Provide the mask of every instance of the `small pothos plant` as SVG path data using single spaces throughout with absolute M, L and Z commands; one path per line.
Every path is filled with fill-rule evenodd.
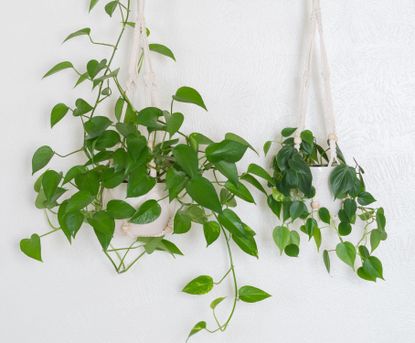
M 326 207 L 321 207 L 317 201 L 311 201 L 316 193 L 313 183 L 311 168 L 317 166 L 329 166 L 328 150 L 318 144 L 312 132 L 308 130 L 301 132 L 301 144 L 298 150 L 295 145 L 294 134 L 297 128 L 286 128 L 281 131 L 282 139 L 279 143 L 279 149 L 272 161 L 272 175 L 257 165 L 251 165 L 248 170 L 249 175 L 258 175 L 267 181 L 268 189 L 263 191 L 267 198 L 268 206 L 278 219 L 279 225 L 273 229 L 273 238 L 281 254 L 285 254 L 291 257 L 298 257 L 300 250 L 301 232 L 309 241 L 313 239 L 319 252 L 324 237 L 324 233 L 332 229 L 338 238 L 339 242 L 334 248 L 323 250 L 322 254 L 326 269 L 330 274 L 330 257 L 333 253 L 342 261 L 351 267 L 361 279 L 375 282 L 378 278 L 383 279 L 383 271 L 381 261 L 373 254 L 381 242 L 387 239 L 386 226 L 386 221 L 383 208 L 372 206 L 376 199 L 367 191 L 363 177 L 364 171 L 356 161 L 354 166 L 348 165 L 340 149 L 336 146 L 338 159 L 338 163 L 330 174 L 329 183 L 334 202 L 338 198 L 341 202 L 339 213 L 331 213 Z M 349 237 L 353 230 L 361 233 L 357 242 L 352 242 Z M 277 142 L 265 142 L 264 149 L 266 156 L 272 144 Z
M 125 273 L 144 256 L 159 251 L 167 252 L 174 256 L 183 254 L 176 245 L 165 237 L 144 237 L 133 239 L 130 245 L 125 247 L 116 247 L 112 244 L 117 220 L 126 220 L 135 224 L 148 224 L 154 222 L 163 210 L 159 203 L 166 198 L 179 204 L 174 218 L 174 234 L 188 233 L 193 223 L 201 224 L 208 246 L 222 237 L 229 255 L 229 268 L 217 283 L 209 276 L 199 276 L 184 287 L 183 291 L 190 294 L 205 294 L 231 276 L 234 289 L 232 308 L 229 317 L 221 324 L 215 314 L 215 309 L 224 298 L 215 299 L 211 305 L 217 325 L 214 330 L 209 330 L 204 322 L 199 322 L 191 331 L 190 336 L 204 329 L 211 332 L 225 330 L 231 319 L 238 301 L 255 302 L 269 297 L 268 293 L 251 286 L 244 286 L 239 288 L 232 254 L 233 245 L 252 256 L 257 257 L 258 253 L 254 231 L 238 217 L 232 208 L 236 206 L 236 197 L 251 203 L 255 202 L 238 171 L 237 164 L 251 147 L 246 140 L 233 133 L 226 134 L 223 140 L 217 142 L 198 132 L 187 134 L 181 131 L 185 115 L 174 110 L 177 102 L 194 104 L 206 110 L 206 106 L 199 92 L 190 87 L 182 87 L 173 95 L 169 109 L 152 107 L 136 109 L 118 75 L 121 68 L 114 66 L 119 47 L 127 31 L 136 25 L 131 20 L 131 0 L 107 2 L 104 7 L 107 14 L 113 18 L 118 12 L 121 27 L 114 43 L 94 41 L 91 28 L 83 28 L 70 34 L 64 41 L 85 37 L 93 45 L 108 47 L 109 53 L 107 58 L 96 57 L 77 67 L 70 61 L 59 62 L 43 76 L 48 77 L 64 70 L 71 70 L 77 78 L 75 87 L 83 83 L 90 83 L 94 100 L 78 98 L 73 105 L 60 103 L 53 107 L 50 117 L 51 128 L 61 123 L 65 117 L 80 121 L 82 129 L 79 134 L 79 147 L 68 153 L 61 154 L 49 146 L 42 146 L 35 151 L 32 161 L 32 174 L 39 174 L 33 188 L 37 194 L 35 202 L 36 207 L 44 211 L 50 230 L 43 234 L 35 234 L 19 243 L 21 251 L 35 260 L 42 261 L 41 240 L 52 234 L 63 234 L 70 244 L 81 230 L 93 230 L 105 255 L 118 273 Z M 166 195 L 160 199 L 149 199 L 136 209 L 125 199 L 141 197 L 149 193 L 157 184 L 165 185 Z M 65 171 L 46 169 L 52 159 L 65 158 L 77 154 L 82 163 L 69 166 Z M 123 184 L 127 185 L 124 197 L 104 202 L 103 195 L 106 190 L 115 188 Z M 149 47 L 151 51 L 176 60 L 173 53 L 166 45 L 151 43 Z M 143 53 L 136 67 L 139 73 L 144 63 Z M 97 5 L 98 0 L 90 0 L 90 11 Z

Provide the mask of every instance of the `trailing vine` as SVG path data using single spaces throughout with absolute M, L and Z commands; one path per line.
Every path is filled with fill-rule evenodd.
M 371 206 L 377 200 L 367 191 L 363 177 L 364 171 L 360 165 L 351 166 L 346 163 L 343 155 L 337 146 L 338 165 L 332 171 L 328 180 L 333 197 L 333 201 L 338 198 L 341 202 L 339 213 L 332 213 L 325 207 L 321 207 L 317 201 L 312 200 L 316 192 L 314 186 L 310 167 L 319 166 L 327 166 L 329 162 L 327 151 L 318 144 L 312 132 L 308 130 L 301 132 L 301 144 L 298 151 L 295 146 L 294 139 L 295 128 L 287 128 L 282 131 L 282 139 L 281 146 L 277 154 L 273 159 L 273 175 L 258 166 L 251 166 L 248 173 L 265 178 L 269 187 L 269 191 L 263 190 L 267 197 L 268 206 L 278 219 L 280 223 L 273 231 L 273 239 L 280 252 L 292 257 L 298 257 L 300 250 L 300 231 L 306 235 L 309 241 L 313 239 L 319 252 L 325 231 L 333 229 L 339 241 L 335 248 L 323 250 L 323 260 L 328 272 L 330 272 L 330 254 L 335 254 L 342 261 L 351 267 L 359 277 L 365 280 L 374 281 L 379 278 L 383 280 L 383 270 L 381 262 L 373 253 L 382 241 L 387 240 L 386 221 L 383 208 Z M 356 231 L 359 227 L 363 227 L 362 233 L 356 243 L 346 240 L 352 231 Z M 273 142 L 267 142 L 264 146 L 264 152 L 267 154 Z M 360 264 L 355 260 L 360 257 Z
M 44 211 L 51 230 L 43 234 L 34 234 L 20 242 L 21 252 L 36 260 L 42 261 L 41 241 L 53 234 L 63 234 L 70 244 L 81 230 L 93 229 L 104 254 L 118 273 L 125 273 L 144 257 L 158 251 L 166 252 L 172 255 L 182 255 L 181 250 L 164 236 L 133 238 L 129 246 L 113 247 L 113 238 L 119 220 L 139 225 L 152 223 L 159 218 L 163 209 L 160 202 L 167 198 L 178 205 L 174 216 L 173 229 L 175 234 L 186 234 L 194 224 L 202 225 L 207 244 L 211 245 L 221 236 L 225 244 L 229 258 L 229 269 L 217 283 L 209 276 L 200 276 L 187 284 L 182 291 L 191 294 L 205 294 L 231 276 L 234 289 L 233 302 L 228 318 L 221 324 L 214 310 L 224 298 L 215 299 L 211 305 L 217 327 L 214 331 L 207 329 L 206 322 L 199 322 L 192 330 L 189 337 L 204 329 L 211 332 L 224 331 L 229 325 L 238 301 L 257 302 L 270 296 L 252 285 L 239 288 L 232 254 L 233 244 L 249 255 L 257 257 L 258 253 L 254 231 L 240 219 L 232 209 L 237 205 L 236 197 L 251 203 L 255 202 L 249 190 L 241 181 L 252 182 L 238 172 L 237 164 L 243 157 L 248 149 L 253 149 L 247 141 L 233 133 L 227 133 L 222 141 L 217 142 L 198 132 L 187 134 L 181 131 L 184 115 L 174 110 L 177 103 L 190 103 L 207 110 L 205 103 L 199 92 L 190 87 L 180 87 L 172 97 L 169 109 L 147 107 L 139 110 L 135 107 L 119 77 L 120 67 L 114 66 L 116 55 L 128 29 L 134 28 L 136 24 L 130 20 L 132 0 L 118 1 L 109 1 L 105 6 L 106 13 L 113 18 L 118 12 L 121 22 L 121 27 L 114 43 L 94 41 L 91 28 L 83 28 L 70 34 L 63 42 L 78 38 L 87 38 L 92 45 L 106 46 L 110 51 L 107 59 L 90 59 L 84 66 L 76 67 L 69 61 L 60 62 L 50 69 L 43 77 L 49 77 L 65 70 L 72 70 L 77 77 L 76 86 L 85 82 L 90 83 L 95 100 L 91 103 L 82 98 L 77 99 L 72 107 L 61 102 L 52 108 L 50 119 L 51 128 L 57 125 L 70 114 L 82 124 L 82 137 L 80 147 L 71 152 L 63 154 L 46 145 L 37 149 L 32 158 L 32 174 L 40 174 L 35 183 L 36 207 Z M 65 159 L 73 154 L 84 160 L 82 164 L 72 165 L 65 171 L 58 171 L 46 168 L 52 159 L 60 158 Z M 146 200 L 136 209 L 126 199 L 139 198 L 149 193 L 158 184 L 165 185 L 166 195 L 162 198 Z M 124 197 L 105 202 L 104 192 L 126 185 Z M 152 43 L 148 46 L 150 50 L 175 60 L 173 52 L 165 45 Z M 139 74 L 143 66 L 145 54 L 142 50 L 136 70 Z M 96 7 L 98 0 L 90 0 L 90 11 Z M 151 32 L 145 27 L 148 37 Z

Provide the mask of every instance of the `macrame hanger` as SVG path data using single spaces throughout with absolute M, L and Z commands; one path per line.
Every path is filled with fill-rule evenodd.
M 127 86 L 127 91 L 130 96 L 134 96 L 138 85 L 139 79 L 140 64 L 142 63 L 145 100 L 145 106 L 148 107 L 152 106 L 157 107 L 159 106 L 158 90 L 156 77 L 153 69 L 150 52 L 145 17 L 144 15 L 145 11 L 145 0 L 137 0 L 137 14 L 136 16 L 132 51 L 130 59 L 129 74 L 129 80 Z
M 318 31 L 320 40 L 320 54 L 322 69 L 323 90 L 322 95 L 323 107 L 326 129 L 328 133 L 329 151 L 329 166 L 338 161 L 337 156 L 337 141 L 335 121 L 335 116 L 333 106 L 330 78 L 330 71 L 324 37 L 321 14 L 320 0 L 312 0 L 311 28 L 307 42 L 307 53 L 305 61 L 300 92 L 300 103 L 299 108 L 300 116 L 298 128 L 294 139 L 296 149 L 300 149 L 301 139 L 301 133 L 305 127 L 305 120 L 308 107 L 308 101 L 312 64 L 314 45 Z

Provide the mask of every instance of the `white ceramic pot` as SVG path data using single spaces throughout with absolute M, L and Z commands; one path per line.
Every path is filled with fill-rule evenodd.
M 116 233 L 127 235 L 134 238 L 141 237 L 157 237 L 172 233 L 172 220 L 176 210 L 176 206 L 174 202 L 170 203 L 168 198 L 167 198 L 159 202 L 162 209 L 160 217 L 154 222 L 147 224 L 137 224 L 129 223 L 128 220 L 116 220 Z M 138 209 L 142 203 L 150 199 L 158 200 L 164 198 L 167 194 L 164 184 L 157 183 L 153 189 L 147 194 L 143 196 L 135 198 L 126 198 L 127 192 L 127 184 L 124 183 L 113 189 L 105 189 L 103 196 L 104 205 L 106 206 L 109 201 L 114 199 L 126 201 L 128 203 L 136 209 Z
M 316 190 L 316 194 L 312 201 L 314 202 L 314 205 L 319 205 L 319 207 L 326 207 L 329 211 L 332 216 L 337 216 L 338 212 L 341 207 L 341 200 L 335 199 L 330 189 L 329 180 L 331 172 L 333 171 L 335 167 L 322 166 L 320 167 L 310 167 L 313 179 L 313 185 Z

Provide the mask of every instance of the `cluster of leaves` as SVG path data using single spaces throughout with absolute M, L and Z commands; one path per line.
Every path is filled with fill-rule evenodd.
M 32 173 L 40 173 L 34 186 L 37 195 L 35 203 L 37 208 L 44 210 L 52 230 L 42 235 L 34 234 L 20 243 L 21 252 L 36 260 L 42 261 L 41 238 L 56 232 L 62 232 L 70 243 L 75 239 L 80 230 L 92 228 L 103 251 L 118 273 L 125 273 L 146 254 L 163 251 L 175 256 L 183 254 L 175 244 L 163 237 L 141 237 L 134 239 L 128 247 L 115 248 L 111 245 L 118 220 L 135 224 L 151 224 L 160 217 L 162 210 L 160 202 L 166 198 L 178 204 L 174 219 L 173 229 L 175 234 L 184 234 L 190 230 L 193 223 L 202 225 L 208 247 L 222 236 L 226 244 L 230 262 L 229 269 L 217 286 L 231 274 L 235 288 L 232 310 L 224 325 L 218 322 L 218 331 L 225 330 L 233 315 L 237 301 L 254 302 L 268 298 L 268 294 L 252 286 L 238 288 L 231 247 L 232 242 L 240 249 L 251 256 L 259 257 L 254 231 L 238 217 L 232 208 L 237 206 L 236 198 L 255 204 L 254 197 L 242 181 L 256 185 L 260 183 L 238 172 L 237 164 L 252 146 L 244 139 L 233 133 L 227 133 L 222 141 L 216 142 L 202 134 L 195 132 L 187 135 L 181 131 L 184 115 L 173 110 L 177 102 L 193 104 L 207 110 L 205 103 L 198 91 L 190 87 L 180 87 L 172 97 L 169 110 L 153 107 L 149 107 L 139 110 L 134 107 L 118 77 L 120 68 L 113 68 L 114 58 L 127 28 L 135 27 L 135 23 L 129 21 L 131 0 L 111 1 L 105 5 L 105 11 L 111 18 L 118 9 L 120 14 L 122 27 L 115 44 L 96 42 L 92 37 L 92 29 L 84 28 L 73 32 L 66 38 L 65 42 L 78 37 L 88 37 L 91 44 L 106 46 L 112 50 L 108 59 L 94 59 L 87 62 L 82 72 L 69 61 L 58 63 L 43 76 L 48 77 L 66 70 L 72 70 L 78 75 L 76 86 L 84 82 L 89 82 L 95 95 L 94 103 L 80 97 L 72 107 L 61 102 L 52 108 L 50 119 L 52 128 L 70 114 L 82 124 L 82 142 L 79 148 L 65 155 L 60 154 L 48 145 L 37 148 L 32 160 Z M 214 284 L 212 277 L 204 276 L 195 279 L 186 286 L 183 291 L 190 294 L 205 294 L 213 288 Z M 83 163 L 72 166 L 65 171 L 46 169 L 52 159 L 63 158 L 79 154 Z M 129 203 L 128 198 L 138 198 L 150 193 L 157 184 L 164 184 L 165 196 L 160 199 L 149 199 L 136 208 Z M 126 190 L 123 197 L 104 202 L 105 192 L 124 185 Z M 173 52 L 163 44 L 150 44 L 150 50 L 176 60 Z M 206 324 L 199 323 L 192 331 L 192 335 L 204 328 Z M 142 51 L 137 68 L 138 72 L 142 70 L 144 55 Z M 214 300 L 211 306 L 212 311 L 224 298 Z M 90 11 L 97 5 L 98 0 L 90 0 Z M 131 253 L 137 253 L 131 261 L 127 263 L 127 256 Z
M 322 230 L 327 229 L 332 229 L 336 231 L 339 241 L 335 249 L 323 250 L 323 262 L 330 273 L 330 253 L 335 252 L 338 258 L 356 270 L 358 276 L 365 280 L 374 281 L 378 278 L 383 279 L 382 265 L 379 259 L 371 254 L 387 236 L 385 229 L 386 223 L 383 208 L 370 207 L 376 200 L 366 189 L 363 178 L 364 170 L 356 163 L 355 167 L 347 165 L 341 152 L 337 147 L 337 153 L 340 161 L 331 173 L 329 181 L 334 200 L 341 199 L 341 207 L 338 213 L 330 213 L 326 207 L 312 208 L 311 201 L 315 194 L 310 166 L 323 166 L 328 164 L 327 151 L 318 144 L 311 131 L 307 130 L 301 132 L 302 143 L 297 151 L 294 141 L 295 128 L 287 128 L 282 131 L 282 146 L 273 160 L 273 174 L 265 177 L 271 190 L 271 194 L 267 194 L 268 204 L 273 213 L 280 219 L 281 225 L 276 227 L 273 232 L 273 238 L 280 252 L 292 257 L 298 257 L 300 250 L 300 235 L 295 228 L 299 227 L 309 240 L 314 239 L 318 251 L 322 243 Z M 344 239 L 351 234 L 358 217 L 364 228 L 360 240 L 355 244 Z M 264 147 L 265 154 L 269 149 L 272 142 L 267 142 Z M 355 269 L 357 255 L 361 261 L 359 268 Z

